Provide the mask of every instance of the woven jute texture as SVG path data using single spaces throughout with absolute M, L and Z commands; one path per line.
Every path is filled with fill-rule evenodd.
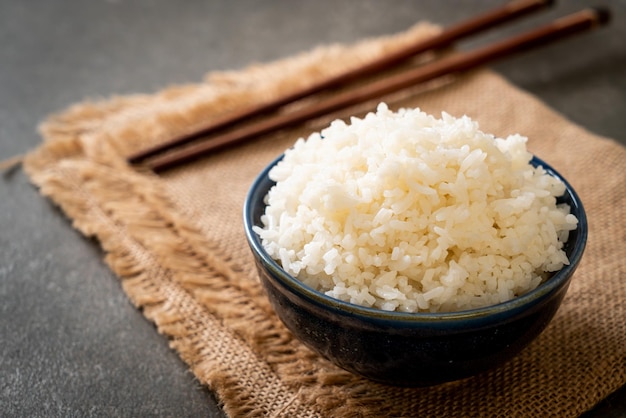
M 152 321 L 201 382 L 215 392 L 229 416 L 349 417 L 366 416 L 505 416 L 577 416 L 626 383 L 626 214 L 626 150 L 611 139 L 601 138 L 573 124 L 489 70 L 480 70 L 384 98 L 391 108 L 418 107 L 437 116 L 443 110 L 457 117 L 465 114 L 478 121 L 482 130 L 502 136 L 517 132 L 529 137 L 529 149 L 561 172 L 579 193 L 587 210 L 590 225 L 588 247 L 563 304 L 549 327 L 521 354 L 503 366 L 474 378 L 427 388 L 396 388 L 373 383 L 341 370 L 308 350 L 285 329 L 273 312 L 258 281 L 242 228 L 242 205 L 249 186 L 260 171 L 301 136 L 324 127 L 334 118 L 363 114 L 377 105 L 370 103 L 222 151 L 159 176 L 129 167 L 124 156 L 203 124 L 230 111 L 261 102 L 284 92 L 389 52 L 413 40 L 434 33 L 438 28 L 422 23 L 404 33 L 349 45 L 330 45 L 278 61 L 234 71 L 209 74 L 204 82 L 168 88 L 155 94 L 127 96 L 77 104 L 45 121 L 40 128 L 45 142 L 26 157 L 24 168 L 43 194 L 59 205 L 84 235 L 97 238 L 129 298 Z

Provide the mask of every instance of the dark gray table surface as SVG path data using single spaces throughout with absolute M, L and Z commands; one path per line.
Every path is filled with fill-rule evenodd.
M 323 43 L 344 42 L 402 31 L 421 19 L 447 25 L 504 2 L 492 0 L 443 1 L 435 0 L 358 0 L 272 1 L 70 0 L 0 0 L 0 160 L 27 152 L 41 142 L 35 128 L 43 118 L 75 102 L 131 93 L 150 93 L 173 84 L 199 81 L 210 70 L 239 68 L 250 63 L 280 58 Z M 117 280 L 103 263 L 100 247 L 71 228 L 71 222 L 33 187 L 20 170 L 4 174 L 0 182 L 0 416 L 221 416 L 211 392 L 201 386 L 155 328 L 128 301 Z M 626 143 L 626 0 L 600 1 L 563 0 L 555 8 L 465 44 L 466 48 L 593 4 L 611 6 L 614 16 L 611 26 L 516 57 L 492 66 L 520 87 L 532 93 L 575 122 L 592 131 Z M 626 416 L 626 390 L 622 389 L 592 410 L 589 417 Z

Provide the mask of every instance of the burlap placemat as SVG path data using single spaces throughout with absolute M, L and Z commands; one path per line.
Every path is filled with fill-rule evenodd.
M 168 339 L 199 380 L 215 391 L 229 416 L 374 416 L 577 416 L 626 383 L 626 266 L 624 262 L 626 234 L 626 151 L 612 140 L 600 138 L 567 121 L 534 98 L 511 85 L 493 72 L 482 70 L 425 90 L 387 98 L 390 107 L 415 106 L 435 115 L 444 110 L 455 116 L 466 114 L 480 122 L 482 130 L 501 135 L 518 132 L 530 137 L 529 148 L 568 178 L 580 194 L 587 210 L 590 225 L 588 248 L 560 311 L 545 332 L 513 361 L 484 375 L 434 387 L 413 389 L 388 387 L 355 377 L 321 359 L 295 340 L 276 318 L 260 286 L 242 230 L 241 211 L 246 192 L 259 171 L 299 137 L 328 123 L 337 114 L 293 130 L 287 130 L 213 155 L 160 176 L 135 171 L 125 163 L 124 156 L 219 116 L 224 112 L 267 99 L 281 92 L 359 63 L 437 30 L 433 26 L 419 25 L 404 33 L 347 46 L 328 46 L 279 61 L 235 71 L 210 74 L 204 83 L 169 88 L 156 94 L 114 98 L 103 102 L 78 104 L 44 122 L 41 131 L 46 141 L 26 158 L 24 167 L 41 192 L 59 205 L 83 234 L 97 238 L 106 252 L 106 261 L 118 276 L 129 297 Z M 348 111 L 359 115 L 375 103 Z

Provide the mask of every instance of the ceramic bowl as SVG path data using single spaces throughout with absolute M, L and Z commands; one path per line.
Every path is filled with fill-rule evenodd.
M 397 386 L 427 386 L 466 378 L 499 366 L 512 358 L 533 341 L 548 325 L 562 302 L 573 274 L 580 262 L 586 243 L 588 226 L 584 209 L 579 198 L 568 182 L 551 167 L 535 157 L 531 164 L 543 166 L 549 174 L 562 180 L 568 189 L 560 201 L 569 204 L 572 212 L 579 220 L 578 229 L 571 231 L 564 249 L 571 263 L 554 274 L 533 291 L 507 302 L 483 308 L 450 313 L 413 313 L 391 312 L 359 306 L 327 296 L 307 286 L 287 273 L 263 249 L 260 238 L 252 229 L 253 225 L 261 226 L 260 219 L 265 209 L 264 198 L 274 183 L 268 177 L 268 172 L 282 157 L 267 166 L 252 185 L 244 205 L 245 232 L 262 282 L 275 312 L 290 331 L 303 343 L 341 368 L 374 381 Z

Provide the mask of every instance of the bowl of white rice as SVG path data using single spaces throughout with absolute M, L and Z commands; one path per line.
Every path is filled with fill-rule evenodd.
M 548 324 L 559 307 L 585 248 L 588 222 L 580 199 L 567 181 L 547 164 L 527 151 L 526 138 L 517 134 L 502 138 L 482 132 L 476 122 L 467 117 L 431 116 L 418 109 L 402 109 L 394 113 L 381 103 L 376 112 L 345 122 L 337 120 L 321 131 L 300 139 L 261 173 L 251 187 L 244 206 L 245 232 L 262 281 L 275 311 L 287 328 L 306 345 L 346 370 L 383 383 L 404 386 L 432 385 L 471 376 L 502 364 L 524 349 Z

